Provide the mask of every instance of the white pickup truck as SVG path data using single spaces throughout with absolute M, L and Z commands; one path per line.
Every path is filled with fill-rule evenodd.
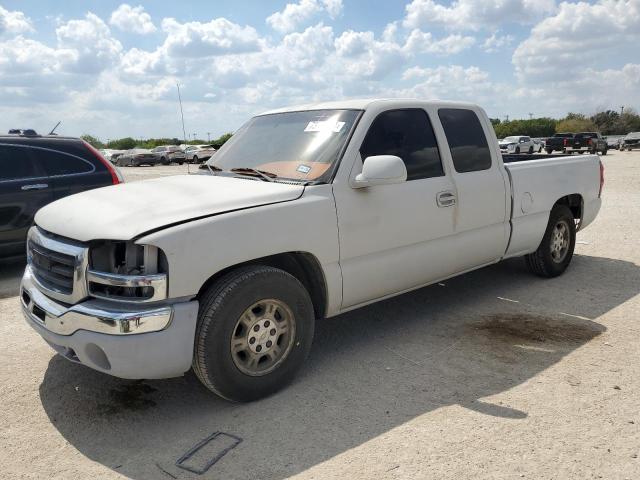
M 291 380 L 311 349 L 315 320 L 329 317 L 512 257 L 524 256 L 531 271 L 546 278 L 562 274 L 571 261 L 577 232 L 592 222 L 600 209 L 604 170 L 597 156 L 529 158 L 521 154 L 503 158 L 487 114 L 475 104 L 411 100 L 353 100 L 282 109 L 251 118 L 211 159 L 202 174 L 174 176 L 93 190 L 59 200 L 39 210 L 28 238 L 28 264 L 22 281 L 21 300 L 26 320 L 61 356 L 116 377 L 136 379 L 178 377 L 192 368 L 207 388 L 232 401 L 250 401 L 272 393 Z

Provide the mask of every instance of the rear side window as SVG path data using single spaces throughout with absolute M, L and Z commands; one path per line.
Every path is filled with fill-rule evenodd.
M 477 115 L 473 111 L 466 109 L 450 108 L 452 109 L 440 109 L 438 113 L 448 141 L 454 166 L 457 172 L 462 173 L 485 170 L 491 168 L 491 155 L 485 134 Z
M 0 145 L 0 181 L 33 178 L 40 175 L 34 163 L 29 154 L 28 148 L 11 146 Z
M 377 116 L 370 128 L 360 150 L 363 160 L 370 156 L 379 155 L 394 155 L 399 157 L 404 161 L 407 171 L 407 180 L 412 180 L 442 176 L 444 174 L 437 144 L 431 123 L 426 112 L 421 109 L 407 109 L 386 111 Z
M 34 149 L 34 153 L 36 153 L 41 163 L 49 175 L 65 175 L 87 173 L 96 169 L 89 161 L 55 150 L 43 149 Z

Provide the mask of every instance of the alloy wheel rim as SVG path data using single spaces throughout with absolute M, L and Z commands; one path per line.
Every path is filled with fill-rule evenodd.
M 237 321 L 232 333 L 230 345 L 233 362 L 238 369 L 245 374 L 252 376 L 260 376 L 268 374 L 277 368 L 288 356 L 292 348 L 295 335 L 295 320 L 291 309 L 282 301 L 275 299 L 265 299 L 255 303 L 245 310 Z

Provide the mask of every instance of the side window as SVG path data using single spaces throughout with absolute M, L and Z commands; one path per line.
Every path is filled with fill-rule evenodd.
M 84 173 L 93 171 L 96 168 L 89 162 L 73 156 L 54 150 L 39 150 L 33 150 L 38 156 L 38 158 L 46 170 L 49 175 L 64 175 Z
M 24 147 L 19 147 L 0 145 L 0 181 L 24 179 L 40 176 L 34 163 L 29 154 L 28 148 Z
M 452 158 L 456 171 L 461 173 L 485 170 L 491 168 L 491 155 L 485 134 L 477 116 L 473 111 L 466 109 L 450 108 L 440 109 L 438 113 L 449 144 Z
M 406 109 L 382 112 L 373 122 L 360 149 L 361 156 L 364 161 L 368 156 L 381 155 L 394 155 L 399 157 L 404 161 L 407 171 L 407 180 L 412 180 L 442 176 L 444 175 L 443 169 L 435 136 L 427 113 L 421 109 Z

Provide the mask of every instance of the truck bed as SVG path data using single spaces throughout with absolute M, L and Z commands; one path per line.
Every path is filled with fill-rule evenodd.
M 599 207 L 600 158 L 596 155 L 560 155 L 504 155 L 505 168 L 509 176 L 511 185 L 511 220 L 512 232 L 506 257 L 517 256 L 536 249 L 545 231 L 550 211 L 557 199 L 572 195 L 579 195 L 583 202 L 581 227 L 586 226 L 594 219 Z

